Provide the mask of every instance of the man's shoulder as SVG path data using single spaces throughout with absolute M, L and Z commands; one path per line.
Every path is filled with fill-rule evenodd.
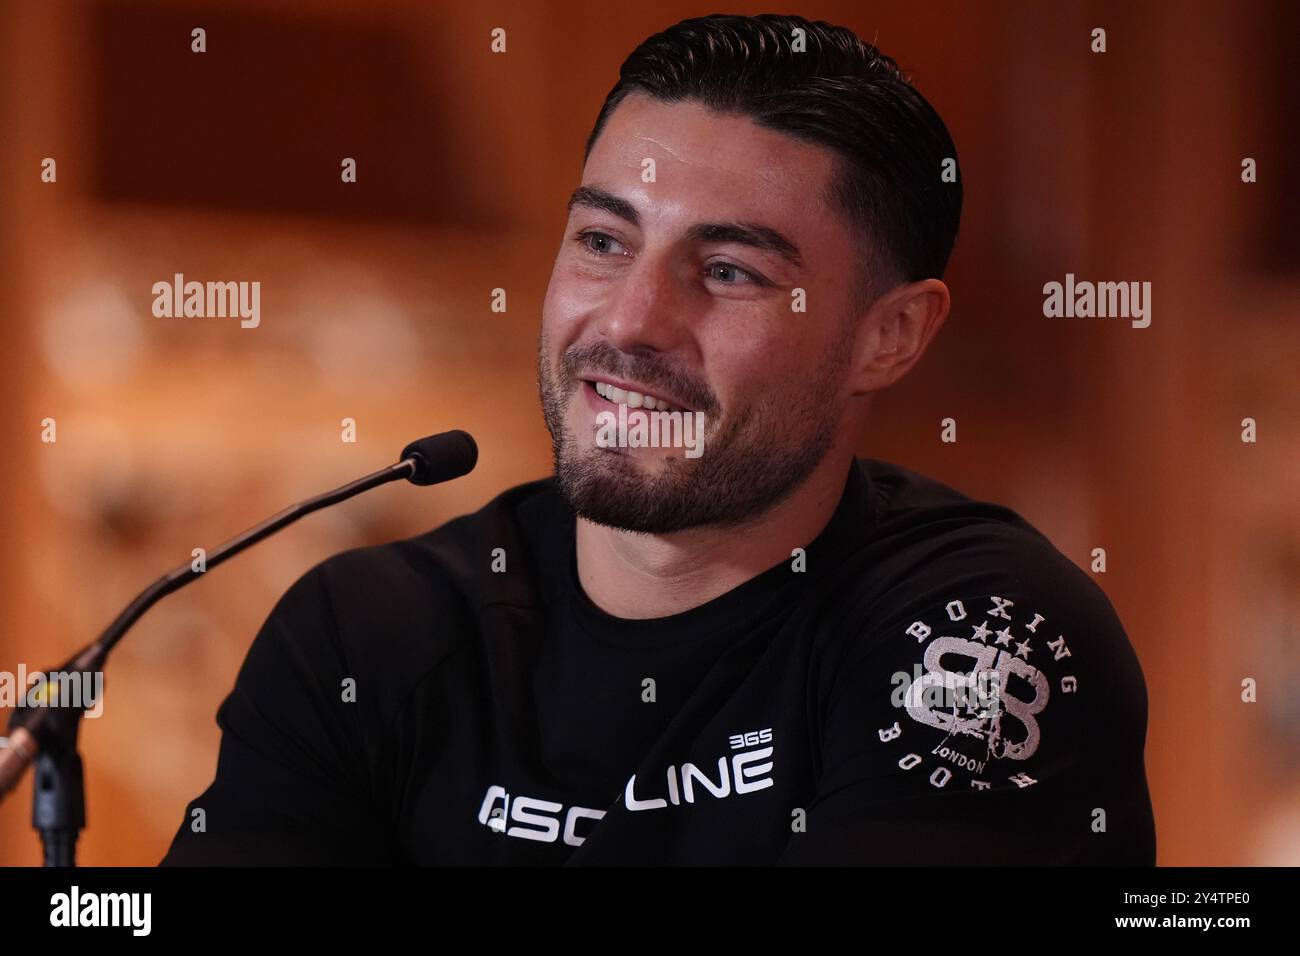
M 932 536 L 968 529 L 989 532 L 1001 530 L 1014 540 L 1019 538 L 1030 544 L 1033 538 L 1047 540 L 1043 534 L 1015 510 L 1005 505 L 971 496 L 937 479 L 899 464 L 880 459 L 860 458 L 856 462 L 871 491 L 873 519 L 878 534 L 908 534 L 915 539 L 915 529 L 928 529 Z
M 475 632 L 475 619 L 486 604 L 501 603 L 525 606 L 536 602 L 535 585 L 525 571 L 529 563 L 525 553 L 537 547 L 558 520 L 553 479 L 542 479 L 517 485 L 497 494 L 483 506 L 419 534 L 392 541 L 347 549 L 322 560 L 306 570 L 281 598 L 275 613 L 306 616 L 326 624 L 342 645 L 360 655 L 368 652 L 359 648 L 382 647 L 387 655 L 406 645 L 420 655 L 448 653 Z
M 860 464 L 870 479 L 875 505 L 875 522 L 868 546 L 855 555 L 851 621 L 859 622 L 842 646 L 845 661 L 876 662 L 857 671 L 863 675 L 914 669 L 967 672 L 992 668 L 1054 686 L 1057 695 L 1099 691 L 1123 693 L 1131 721 L 1145 721 L 1145 689 L 1138 660 L 1116 609 L 1094 575 L 1069 558 L 1043 533 L 1012 508 L 971 497 L 914 471 L 886 462 L 863 459 Z
M 562 528 L 564 506 L 551 477 L 519 484 L 500 492 L 476 510 L 451 519 L 425 532 L 393 541 L 345 550 L 322 561 L 307 572 L 323 581 L 332 593 L 348 598 L 399 601 L 413 593 L 455 595 L 472 605 L 528 600 L 527 591 L 511 585 L 521 583 L 524 576 L 510 573 L 512 569 L 522 570 L 529 562 L 529 555 Z
M 1010 506 L 970 496 L 928 476 L 896 464 L 874 459 L 859 459 L 859 467 L 868 480 L 872 501 L 872 521 L 866 554 L 875 569 L 875 579 L 881 583 L 934 582 L 957 579 L 990 585 L 1001 583 L 1010 588 L 1059 584 L 1104 599 L 1099 587 L 1083 569 L 1063 553 L 1048 536 Z
M 525 551 L 536 547 L 555 519 L 555 495 L 548 479 L 508 488 L 476 511 L 453 519 L 429 531 L 396 541 L 344 550 L 311 566 L 282 594 L 249 653 L 248 678 L 264 671 L 283 676 L 288 662 L 303 664 L 334 679 L 341 673 L 380 691 L 367 699 L 382 721 L 390 718 L 410 688 L 481 634 L 485 609 L 493 603 L 525 607 L 538 600 Z M 502 561 L 494 566 L 496 548 Z
M 871 469 L 877 485 L 876 533 L 858 554 L 836 626 L 826 640 L 817 677 L 826 737 L 824 759 L 831 782 L 870 780 L 872 793 L 911 814 L 917 797 L 938 808 L 957 801 L 939 824 L 950 826 L 970 800 L 970 819 L 1009 840 L 1018 839 L 1017 812 L 1036 819 L 1025 833 L 1038 833 L 1047 852 L 1076 845 L 1080 860 L 1102 845 L 1089 843 L 1092 808 L 1105 807 L 1115 832 L 1135 841 L 1133 855 L 1146 860 L 1153 842 L 1142 764 L 1148 700 L 1142 670 L 1117 612 L 1096 580 L 1012 509 L 974 499 L 895 465 Z M 1007 799 L 1004 828 L 996 803 Z

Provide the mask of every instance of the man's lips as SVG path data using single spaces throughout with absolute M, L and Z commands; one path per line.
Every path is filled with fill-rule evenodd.
M 589 392 L 602 403 L 599 407 L 606 408 L 626 405 L 630 408 L 643 408 L 649 411 L 691 411 L 686 403 L 660 392 L 656 392 L 638 384 L 607 376 L 602 374 L 581 380 L 585 391 Z

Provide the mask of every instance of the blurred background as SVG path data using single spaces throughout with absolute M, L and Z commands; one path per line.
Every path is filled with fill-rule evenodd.
M 551 468 L 533 368 L 540 307 L 589 129 L 625 55 L 643 38 L 685 17 L 716 12 L 706 3 L 262 0 L 0 2 L 0 387 L 10 431 L 0 489 L 0 671 L 54 666 L 93 637 L 154 577 L 291 503 L 389 463 L 411 438 L 462 427 L 479 439 L 481 462 L 471 477 L 431 490 L 396 484 L 311 517 L 155 607 L 113 656 L 103 717 L 83 722 L 88 814 L 81 863 L 153 865 L 216 768 L 216 712 L 256 631 L 280 594 L 312 564 L 342 549 L 421 533 Z M 967 205 L 949 276 L 955 311 L 919 369 L 882 398 L 861 454 L 900 462 L 968 493 L 1015 507 L 1085 570 L 1104 547 L 1108 570 L 1094 575 L 1118 610 L 1144 667 L 1151 701 L 1147 757 L 1163 865 L 1300 864 L 1300 230 L 1295 158 L 1300 152 L 1300 7 L 1286 0 L 1222 3 L 868 3 L 845 1 L 773 6 L 850 27 L 900 61 L 947 122 L 958 147 Z M 1043 285 L 1070 272 L 1081 279 L 1152 281 L 1153 323 L 1042 317 Z M 244 330 L 237 319 L 154 318 L 152 284 L 180 272 L 188 279 L 261 281 L 261 326 Z M 0 808 L 0 864 L 38 864 L 30 778 Z M 941 418 L 958 419 L 958 443 L 939 442 Z M 342 158 L 357 159 L 357 183 L 340 183 Z M 507 53 L 490 52 L 492 28 L 506 29 Z M 507 289 L 508 312 L 490 311 L 493 288 Z M 207 53 L 190 52 L 193 28 L 206 30 Z M 1090 52 L 1095 27 L 1107 30 L 1107 53 Z M 1257 421 L 1258 442 L 1240 440 L 1245 417 Z M 1257 161 L 1258 183 L 1242 183 L 1245 158 Z M 1257 703 L 1242 702 L 1243 679 L 1257 681 Z M 57 442 L 42 442 L 43 419 L 55 419 Z M 356 442 L 341 441 L 343 419 L 356 420 Z M 41 181 L 45 158 L 56 159 L 56 182 Z

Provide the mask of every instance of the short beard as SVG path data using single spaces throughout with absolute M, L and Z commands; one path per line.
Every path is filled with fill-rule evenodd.
M 538 343 L 538 380 L 544 416 L 551 435 L 557 486 L 574 511 L 586 520 L 617 529 L 650 534 L 664 534 L 698 528 L 733 528 L 752 522 L 793 493 L 819 465 L 832 446 L 842 407 L 837 391 L 850 358 L 850 337 L 846 333 L 834 341 L 810 378 L 811 388 L 799 394 L 767 394 L 725 421 L 720 430 L 710 430 L 703 455 L 699 459 L 667 458 L 659 475 L 648 476 L 620 450 L 595 448 L 580 452 L 565 428 L 567 408 L 581 382 L 572 371 L 577 364 L 572 355 L 564 356 L 558 382 L 547 361 L 544 336 Z M 632 375 L 653 382 L 656 375 Z

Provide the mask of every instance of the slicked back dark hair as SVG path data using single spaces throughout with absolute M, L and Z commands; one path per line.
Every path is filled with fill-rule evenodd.
M 962 200 L 961 183 L 941 181 L 941 163 L 957 155 L 944 122 L 892 59 L 858 38 L 851 30 L 795 16 L 766 14 L 754 16 L 716 14 L 682 21 L 642 42 L 622 64 L 619 80 L 608 95 L 585 146 L 588 157 L 611 113 L 628 94 L 638 90 L 664 102 L 697 101 L 714 110 L 748 117 L 761 126 L 831 149 L 838 158 L 825 201 L 833 208 L 839 208 L 871 253 L 860 265 L 852 301 L 860 309 L 898 283 L 943 276 L 958 229 Z M 804 30 L 805 50 L 794 51 L 795 28 Z

